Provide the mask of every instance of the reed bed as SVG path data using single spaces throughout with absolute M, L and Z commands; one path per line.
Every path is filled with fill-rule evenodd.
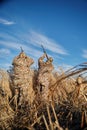
M 82 74 L 87 72 L 87 63 L 83 63 L 72 68 L 65 72 L 60 73 L 56 72 L 52 73 L 51 76 L 52 77 L 50 82 L 47 100 L 43 102 L 41 94 L 37 92 L 38 88 L 37 81 L 38 72 L 39 71 L 35 70 L 28 69 L 29 65 L 26 59 L 27 59 L 25 53 L 22 58 L 20 55 L 14 59 L 14 62 L 13 66 L 12 71 L 7 72 L 3 70 L 0 70 L 0 130 L 52 130 L 87 130 L 87 83 L 85 77 L 83 79 Z M 23 92 L 18 88 L 19 82 L 20 84 L 20 88 L 22 88 Z M 23 65 L 23 68 L 21 68 L 21 65 Z M 22 98 L 21 102 L 20 98 Z M 24 65 L 22 64 L 25 63 Z

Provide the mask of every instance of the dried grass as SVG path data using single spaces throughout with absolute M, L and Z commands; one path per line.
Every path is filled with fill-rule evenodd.
M 0 89 L 3 93 L 3 94 L 7 95 L 8 98 L 11 98 L 12 97 L 12 93 L 10 89 L 9 75 L 8 74 L 6 71 L 0 69 Z
M 12 96 L 11 89 L 10 91 L 9 77 L 8 73 L 3 70 L 0 70 L 0 129 L 3 130 L 8 129 L 9 130 L 11 127 L 13 120 L 14 112 L 10 106 L 9 104 L 9 100 Z
M 3 130 L 13 130 L 17 129 L 24 130 L 22 129 L 33 130 L 39 130 L 37 129 L 44 130 L 68 130 L 87 129 L 87 84 L 85 80 L 85 78 L 81 81 L 77 79 L 76 78 L 76 74 L 81 74 L 81 73 L 86 71 L 87 69 L 86 63 L 78 65 L 71 69 L 65 72 L 60 73 L 60 74 L 56 72 L 51 74 L 51 78 L 46 102 L 41 99 L 42 98 L 41 93 L 38 93 L 37 88 L 38 90 L 37 81 L 37 71 L 35 70 L 28 70 L 27 66 L 25 65 L 21 70 L 21 68 L 16 61 L 17 65 L 16 67 L 14 63 L 14 66 L 12 75 L 2 70 L 0 70 L 0 129 Z M 17 85 L 16 83 L 20 80 L 21 86 L 25 88 L 23 90 L 25 95 L 26 95 L 27 92 L 27 96 L 26 96 L 24 96 L 22 100 L 21 105 L 18 104 L 18 100 L 20 99 L 20 95 L 16 93 L 15 94 L 15 90 Z M 21 62 L 24 63 L 18 59 L 21 65 Z M 26 86 L 28 86 L 28 89 L 26 89 Z M 15 98 L 15 103 L 13 102 L 14 100 Z M 26 100 L 27 97 L 27 102 Z

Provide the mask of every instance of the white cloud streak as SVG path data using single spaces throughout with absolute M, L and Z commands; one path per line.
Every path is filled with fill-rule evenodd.
M 44 35 L 41 34 L 33 31 L 31 31 L 27 33 L 26 32 L 24 33 L 9 33 L 11 32 L 5 33 L 0 33 L 0 38 L 1 36 L 0 43 L 0 44 L 3 48 L 1 51 L 2 56 L 5 53 L 7 53 L 10 54 L 10 50 L 11 50 L 11 55 L 9 55 L 9 59 L 10 57 L 11 61 L 14 56 L 15 58 L 15 54 L 18 54 L 14 52 L 18 52 L 19 50 L 19 54 L 21 50 L 20 47 L 22 47 L 25 53 L 34 59 L 35 63 L 34 64 L 36 67 L 38 60 L 38 59 L 43 53 L 43 51 L 41 49 L 41 45 L 42 43 L 45 48 L 46 48 L 48 55 L 53 57 L 54 58 L 54 62 L 56 62 L 56 60 L 60 58 L 60 55 L 59 54 L 63 55 L 67 55 L 67 51 L 59 44 L 53 40 Z M 7 48 L 6 52 L 5 51 L 4 47 L 5 48 Z
M 13 42 L 9 42 L 5 41 L 7 42 L 3 41 L 0 41 L 0 45 L 4 45 L 4 46 L 9 48 L 12 49 L 20 50 L 20 47 L 22 47 L 25 52 L 29 54 L 35 56 L 33 57 L 37 57 L 43 54 L 42 53 L 42 52 L 33 48 L 26 45 Z
M 0 37 L 4 37 L 4 39 L 14 43 L 16 40 L 16 42 L 18 41 L 19 43 L 16 43 L 13 45 L 9 43 L 8 44 L 7 46 L 10 46 L 10 44 L 13 49 L 13 47 L 17 49 L 18 47 L 19 49 L 21 45 L 22 46 L 24 50 L 29 50 L 29 51 L 33 50 L 32 51 L 34 50 L 35 53 L 36 51 L 38 55 L 38 52 L 40 52 L 40 54 L 42 53 L 34 48 L 38 47 L 36 48 L 40 49 L 41 47 L 41 43 L 46 49 L 47 50 L 51 52 L 51 54 L 54 53 L 57 55 L 57 54 L 66 55 L 68 54 L 66 50 L 59 44 L 53 40 L 47 37 L 46 36 L 33 31 L 29 31 L 31 32 L 26 33 L 28 34 L 24 33 L 24 36 L 22 33 L 20 37 L 20 33 L 19 32 L 16 36 L 16 33 L 14 37 L 14 35 L 4 34 L 0 34 Z M 31 45 L 31 50 L 29 49 L 30 47 Z M 27 48 L 26 46 L 25 44 L 27 44 Z M 24 44 L 19 44 L 22 43 Z
M 43 35 L 33 31 L 31 31 L 29 36 L 29 40 L 33 45 L 37 46 L 37 45 L 41 46 L 41 44 L 45 47 L 47 47 L 45 48 L 52 52 L 55 53 L 59 54 L 66 55 L 68 54 L 66 50 L 59 44 L 52 39 L 49 38 Z
M 12 25 L 16 23 L 12 21 L 9 21 L 5 19 L 0 18 L 0 24 L 7 25 Z
M 67 64 L 63 63 L 61 66 L 64 70 L 65 71 L 73 67 L 72 65 Z
M 61 73 L 66 71 L 73 67 L 73 66 L 68 64 L 62 63 L 64 64 L 61 64 L 57 66 L 55 66 L 55 70 L 56 70 Z
M 3 55 L 7 55 L 11 53 L 9 49 L 3 48 L 1 49 L 0 50 L 0 56 Z
M 87 59 L 87 50 L 83 50 L 83 52 L 82 57 Z
M 6 63 L 1 63 L 0 65 L 0 69 L 3 69 L 8 70 L 11 65 L 12 64 Z

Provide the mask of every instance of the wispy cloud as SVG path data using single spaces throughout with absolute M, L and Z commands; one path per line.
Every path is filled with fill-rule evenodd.
M 36 50 L 36 49 L 26 45 L 14 42 L 0 41 L 0 45 L 5 45 L 3 46 L 10 48 L 8 49 L 12 49 L 19 50 L 20 52 L 20 47 L 22 47 L 25 52 L 35 57 L 42 55 L 42 52 L 38 50 Z
M 24 50 L 30 51 L 31 53 L 31 50 L 37 53 L 38 56 L 40 56 L 38 52 L 40 52 L 41 55 L 40 49 L 41 51 L 40 47 L 41 49 L 41 44 L 44 46 L 50 55 L 56 54 L 57 56 L 57 54 L 66 55 L 68 54 L 66 50 L 58 43 L 52 39 L 51 39 L 46 36 L 36 32 L 32 31 L 31 31 L 27 33 L 25 31 L 25 33 L 20 35 L 20 33 L 17 33 L 17 35 L 15 34 L 16 35 L 12 34 L 14 35 L 4 34 L 0 33 L 0 37 L 2 38 L 3 36 L 6 41 L 8 40 L 8 41 L 10 40 L 6 46 L 10 46 L 9 47 L 11 46 L 13 48 L 20 48 L 20 46 L 22 46 Z M 18 43 L 16 43 L 13 45 L 9 42 L 17 42 L 18 40 Z M 2 41 L 3 44 L 6 44 L 4 43 L 6 42 Z
M 62 73 L 60 72 L 64 72 L 68 70 L 74 66 L 68 64 L 62 63 L 64 64 L 61 64 L 57 66 L 55 66 L 55 68 L 58 72 Z
M 0 18 L 0 24 L 7 25 L 11 25 L 15 24 L 15 22 L 6 20 L 7 19 Z
M 65 71 L 73 67 L 72 65 L 67 64 L 63 63 L 61 66 L 64 70 Z
M 0 56 L 5 55 L 7 55 L 11 53 L 9 49 L 3 48 L 1 49 L 0 50 Z
M 83 52 L 82 57 L 87 59 L 87 50 L 83 50 Z
M 10 68 L 11 64 L 9 63 L 0 63 L 0 69 L 3 69 L 8 70 Z
M 32 31 L 25 33 L 27 32 L 19 33 L 12 33 L 8 31 L 9 32 L 4 32 L 0 33 L 0 45 L 3 49 L 1 49 L 1 54 L 2 54 L 8 53 L 9 54 L 9 58 L 12 62 L 12 59 L 18 54 L 16 53 L 20 53 L 21 49 L 19 48 L 22 47 L 25 53 L 29 56 L 34 59 L 34 66 L 37 68 L 36 66 L 38 65 L 37 62 L 38 62 L 38 58 L 43 54 L 43 52 L 41 48 L 41 43 L 46 48 L 48 55 L 49 56 L 53 57 L 54 61 L 54 65 L 55 63 L 57 66 L 57 61 L 59 58 L 63 58 L 60 56 L 66 55 L 68 54 L 66 50 L 58 43 L 52 39 L 51 39 L 46 36 L 36 32 Z M 7 48 L 7 50 L 6 50 L 3 48 Z M 8 59 L 6 63 L 7 65 L 8 61 Z M 10 53 L 11 50 L 11 55 Z M 59 55 L 60 54 L 62 55 Z
M 39 46 L 37 45 L 41 46 L 41 44 L 45 46 L 43 47 L 47 47 L 45 48 L 54 53 L 62 54 L 63 55 L 67 55 L 68 54 L 66 50 L 58 43 L 52 39 L 47 37 L 47 36 L 41 34 L 33 31 L 31 31 L 29 37 L 29 41 L 36 46 Z

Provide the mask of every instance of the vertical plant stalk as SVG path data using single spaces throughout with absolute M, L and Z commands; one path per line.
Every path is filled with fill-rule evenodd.
M 62 127 L 60 127 L 57 117 L 55 110 L 52 103 L 51 104 L 52 110 L 55 118 L 58 129 L 59 130 L 63 130 Z
M 84 126 L 84 118 L 85 114 L 83 110 L 82 112 L 81 123 L 81 128 L 85 127 Z
M 43 119 L 47 130 L 50 130 L 47 123 L 45 116 L 43 114 Z
M 47 104 L 46 108 L 47 106 L 47 112 L 49 120 L 49 122 L 51 130 L 53 130 L 53 124 L 51 118 L 50 111 L 49 110 L 49 106 Z
M 85 113 L 85 120 L 87 126 L 87 111 L 83 112 Z
M 15 95 L 14 97 L 15 107 L 16 112 L 18 107 L 17 100 L 17 95 Z

